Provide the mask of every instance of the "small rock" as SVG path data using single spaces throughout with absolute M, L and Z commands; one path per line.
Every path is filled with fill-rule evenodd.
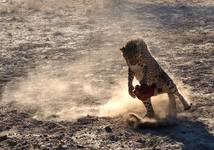
M 76 121 L 83 125 L 89 124 L 90 123 L 89 120 L 88 120 L 84 118 L 80 118 Z
M 2 135 L 4 136 L 0 136 L 0 142 L 4 141 L 8 139 L 7 135 Z
M 55 36 L 63 36 L 63 33 L 58 31 L 52 34 Z
M 105 126 L 105 131 L 109 133 L 113 132 L 112 131 L 112 128 L 108 126 L 106 128 Z
M 20 112 L 21 117 L 28 118 L 31 116 L 27 113 L 22 112 L 21 114 Z
M 114 135 L 110 135 L 109 138 L 109 140 L 114 141 L 118 141 L 118 138 Z
M 85 148 L 85 147 L 81 145 L 77 145 L 77 148 Z
M 63 133 L 56 133 L 55 132 L 54 137 L 59 140 L 62 139 L 64 139 L 62 138 L 66 135 Z
M 49 123 L 48 124 L 48 129 L 52 129 L 57 127 L 57 124 L 52 122 L 51 122 Z
M 18 111 L 14 109 L 15 110 L 11 110 L 10 112 L 16 114 L 17 114 Z
M 15 140 L 9 139 L 8 138 L 7 142 L 10 147 L 13 147 L 17 145 L 17 142 Z
M 56 150 L 66 150 L 67 148 L 67 146 L 65 145 L 60 145 L 62 144 L 58 145 L 55 149 Z
M 187 6 L 182 5 L 178 8 L 185 10 L 189 9 L 188 8 Z
M 45 145 L 41 145 L 41 149 L 44 150 L 48 150 L 49 148 Z
M 6 126 L 5 129 L 6 130 L 10 130 L 12 128 L 10 126 Z
M 140 138 L 135 142 L 141 143 L 145 143 L 146 142 L 142 139 Z

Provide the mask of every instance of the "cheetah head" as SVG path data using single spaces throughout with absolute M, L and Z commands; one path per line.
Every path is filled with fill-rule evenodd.
M 125 59 L 127 63 L 127 65 L 135 65 L 137 62 L 137 58 L 139 55 L 138 45 L 137 45 L 136 41 L 129 41 L 125 46 L 125 47 L 120 48 L 120 52 L 121 51 L 123 56 Z

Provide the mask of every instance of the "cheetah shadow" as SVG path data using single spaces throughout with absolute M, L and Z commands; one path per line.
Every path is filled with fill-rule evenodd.
M 149 133 L 156 136 L 164 137 L 168 137 L 173 140 L 173 141 L 178 142 L 183 144 L 182 149 L 185 150 L 189 150 L 193 149 L 198 150 L 213 150 L 214 148 L 214 137 L 213 135 L 209 133 L 208 128 L 205 124 L 199 121 L 194 121 L 188 120 L 185 118 L 181 118 L 177 120 L 175 125 L 167 127 L 155 127 L 157 128 L 142 127 L 136 130 L 136 132 L 140 133 L 145 134 Z

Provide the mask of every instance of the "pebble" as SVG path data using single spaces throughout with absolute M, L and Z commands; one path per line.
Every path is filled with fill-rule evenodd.
M 62 144 L 59 145 L 55 148 L 53 149 L 58 150 L 66 150 L 67 149 L 67 145 L 60 145 Z
M 10 147 L 13 147 L 17 145 L 17 142 L 15 140 L 9 139 L 8 138 L 7 142 Z
M 117 142 L 115 141 L 118 141 L 118 138 L 114 135 L 110 135 L 109 138 L 109 140 Z
M 111 127 L 107 126 L 106 128 L 105 126 L 105 131 L 109 133 L 113 132 L 112 131 Z
M 4 136 L 0 136 L 0 142 L 4 141 L 8 139 L 7 135 L 2 135 Z

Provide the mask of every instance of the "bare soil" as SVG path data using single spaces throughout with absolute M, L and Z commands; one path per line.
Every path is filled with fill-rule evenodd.
M 60 1 L 52 0 L 27 0 L 8 1 L 0 0 L 0 134 L 0 149 L 155 149 L 214 150 L 214 69 L 214 4 L 212 0 L 186 0 L 181 1 L 175 0 L 94 0 L 64 0 Z M 112 90 L 120 92 L 119 83 L 127 78 L 127 68 L 119 50 L 128 40 L 138 37 L 144 38 L 152 53 L 160 64 L 171 76 L 175 76 L 186 87 L 190 88 L 193 106 L 189 111 L 184 113 L 180 106 L 180 115 L 175 126 L 151 128 L 133 129 L 125 125 L 121 116 L 111 117 L 99 117 L 96 113 L 96 108 L 106 103 L 112 96 Z M 75 111 L 69 110 L 75 106 Z

